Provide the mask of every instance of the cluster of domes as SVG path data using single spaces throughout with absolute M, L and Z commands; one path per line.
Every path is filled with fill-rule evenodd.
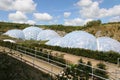
M 3 34 L 6 35 L 7 35 L 11 37 L 20 39 L 29 40 L 48 40 L 58 37 L 60 37 L 55 31 L 51 30 L 44 30 L 40 28 L 32 26 L 31 26 L 29 27 L 28 27 L 22 30 L 14 29 L 13 30 L 9 30 L 5 33 Z
M 96 46 L 97 42 L 96 44 L 96 38 L 92 35 L 84 31 L 74 31 L 70 33 L 69 33 L 60 39 L 61 38 L 56 38 L 51 40 L 46 43 L 46 44 L 51 45 L 65 47 L 77 48 L 81 48 L 93 50 L 97 50 L 97 44 Z
M 118 52 L 120 53 L 120 42 L 117 41 L 111 38 L 107 37 L 100 37 L 96 38 L 91 34 L 88 33 L 84 31 L 73 31 L 73 32 L 66 34 L 64 37 L 60 38 L 56 38 L 52 39 L 45 44 L 55 46 L 65 47 L 76 48 L 81 48 L 93 50 L 104 51 L 111 51 L 109 50 L 113 51 Z
M 28 27 L 22 30 L 14 29 L 15 30 L 10 30 L 3 34 L 10 36 L 11 37 L 22 39 L 29 40 L 40 40 L 42 41 L 47 40 L 49 41 L 45 43 L 48 45 L 57 46 L 63 47 L 78 48 L 82 48 L 92 50 L 104 51 L 108 51 L 113 50 L 111 51 L 119 52 L 120 54 L 120 42 L 117 41 L 111 38 L 107 37 L 99 37 L 97 38 L 91 34 L 88 33 L 84 31 L 74 31 L 65 35 L 64 37 L 59 36 L 55 31 L 51 30 L 44 30 L 40 28 L 32 26 L 30 27 Z

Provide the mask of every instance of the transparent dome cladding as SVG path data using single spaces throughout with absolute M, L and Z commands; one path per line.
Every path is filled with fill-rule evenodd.
M 28 27 L 24 29 L 23 28 L 23 32 L 25 36 L 26 41 L 27 40 L 37 40 L 37 37 L 40 31 L 41 33 L 42 29 L 37 27 L 31 26 L 32 27 Z
M 60 37 L 55 31 L 51 30 L 44 30 L 40 32 L 37 37 L 37 40 L 51 40 L 51 39 Z
M 3 34 L 6 35 L 7 35 L 11 37 L 21 39 L 25 39 L 25 38 L 24 34 L 22 30 L 14 29 L 13 30 L 9 30 L 5 33 Z
M 97 44 L 98 48 L 98 50 L 101 51 L 111 51 L 109 50 L 115 51 L 120 53 L 120 42 L 118 42 L 118 41 L 108 37 L 101 37 L 97 38 L 97 40 L 98 46 Z

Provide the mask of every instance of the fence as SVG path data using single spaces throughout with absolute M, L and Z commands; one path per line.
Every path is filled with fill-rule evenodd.
M 64 63 L 62 62 L 56 61 L 50 58 L 50 55 L 46 53 L 44 53 L 43 52 L 32 49 L 25 47 L 17 45 L 17 49 L 16 50 L 21 52 L 27 55 L 28 55 L 44 60 L 48 62 L 52 62 L 50 63 L 55 64 L 62 66 L 63 67 L 70 67 L 69 64 Z M 91 68 L 92 69 L 92 73 L 91 71 L 89 74 L 90 75 L 93 77 L 91 78 L 96 77 L 103 80 L 117 80 L 118 78 L 118 80 L 120 79 L 116 76 L 116 78 L 116 79 L 112 77 L 110 75 L 110 79 L 107 79 L 98 75 L 97 75 L 93 72 L 94 70 L 98 70 L 109 73 L 109 74 L 113 74 L 112 73 L 105 70 L 100 69 L 98 68 L 94 68 L 91 66 L 90 66 L 80 63 L 81 64 L 85 66 L 87 66 Z M 115 74 L 119 76 L 120 72 L 118 71 L 115 72 L 117 73 Z M 43 55 L 38 55 L 38 53 L 44 54 Z M 30 52 L 27 50 L 30 50 L 34 52 Z M 78 69 L 76 70 L 80 70 L 80 71 L 82 70 Z M 47 55 L 43 56 L 45 54 Z M 52 74 L 52 73 L 51 72 L 51 74 Z
M 50 61 L 51 62 L 57 63 L 57 64 L 62 65 L 62 66 L 71 67 L 68 64 L 61 63 L 61 62 L 55 61 L 49 58 L 49 54 L 47 54 L 48 55 L 47 57 L 45 57 L 35 54 L 36 53 L 38 52 L 42 54 L 46 54 L 46 53 L 44 53 L 40 51 L 37 51 L 38 50 L 30 49 L 30 48 L 22 47 L 22 46 L 19 46 L 17 48 L 18 51 L 28 54 L 28 55 L 31 55 L 37 58 L 43 59 L 49 62 Z M 92 76 L 93 79 L 95 77 L 103 80 L 111 80 L 100 76 L 95 74 L 93 71 L 95 70 L 100 70 L 101 71 L 109 73 L 106 70 L 100 69 L 99 68 L 94 68 L 91 66 L 82 63 L 78 63 L 85 66 L 86 67 L 86 66 L 90 67 L 92 69 L 92 72 L 89 73 L 90 76 Z M 34 54 L 29 52 L 30 52 L 24 51 L 21 49 L 20 48 L 28 49 L 34 51 Z M 77 68 L 76 70 L 80 70 L 80 71 L 83 71 Z M 83 72 L 84 72 L 84 71 Z

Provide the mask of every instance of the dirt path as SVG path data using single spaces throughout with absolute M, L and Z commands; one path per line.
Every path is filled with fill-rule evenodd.
M 13 51 L 14 55 L 13 57 L 17 55 L 21 56 L 20 55 L 22 54 L 22 58 L 21 61 L 23 59 L 35 64 L 36 65 L 42 68 L 40 70 L 44 71 L 42 70 L 45 69 L 51 72 L 56 74 L 57 75 L 64 69 L 60 67 L 49 63 L 50 62 L 46 62 L 42 60 L 38 59 L 34 57 L 32 57 L 28 55 L 23 54 L 19 52 L 17 51 Z M 6 52 L 9 52 L 11 50 L 7 48 L 0 47 L 0 50 L 1 52 L 5 49 Z M 32 64 L 32 66 L 33 66 L 33 65 Z

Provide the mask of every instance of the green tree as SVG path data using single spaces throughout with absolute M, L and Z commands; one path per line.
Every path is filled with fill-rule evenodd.
M 104 78 L 108 78 L 108 73 L 104 70 L 106 70 L 106 65 L 102 63 L 98 63 L 97 66 L 98 69 L 95 69 L 95 74 Z M 97 80 L 101 80 L 103 79 L 99 79 Z
M 87 22 L 85 26 L 87 27 L 98 26 L 101 24 L 101 20 L 95 20 Z

